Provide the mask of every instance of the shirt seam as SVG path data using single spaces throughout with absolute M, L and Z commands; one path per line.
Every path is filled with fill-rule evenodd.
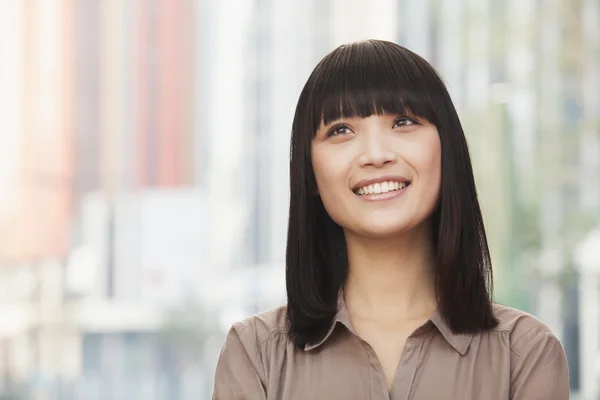
M 519 358 L 522 356 L 514 349 L 513 343 L 514 342 L 509 339 L 509 348 L 511 352 L 512 353 Z M 503 329 L 505 328 L 499 329 L 495 328 L 491 331 L 495 332 L 508 334 L 510 337 L 510 330 L 508 329 Z M 531 328 L 523 334 L 518 337 L 520 338 L 528 332 L 536 328 Z
M 511 352 L 513 352 L 517 357 L 521 358 L 521 354 L 519 354 L 513 345 L 514 343 L 519 341 L 523 338 L 535 331 L 540 329 L 540 327 L 536 326 L 534 326 L 521 334 L 513 340 L 510 341 L 510 346 Z M 544 329 L 542 329 L 537 333 L 542 333 L 546 334 L 550 333 L 551 334 L 553 333 L 549 331 Z M 502 331 L 506 332 L 510 334 L 510 331 L 506 330 Z
M 259 342 L 257 340 L 257 352 L 260 359 L 261 365 L 263 369 L 263 374 L 265 378 L 265 386 L 268 387 L 269 378 L 269 374 L 265 365 L 265 363 L 263 359 L 261 347 L 267 342 L 271 339 L 278 335 L 283 334 L 288 332 L 285 330 L 280 330 L 276 329 L 276 330 L 271 331 L 266 338 Z
M 276 329 L 274 330 L 269 332 L 268 336 L 260 342 L 257 344 L 257 348 L 259 348 L 268 341 L 279 335 L 286 334 L 290 331 L 288 330 L 280 329 Z
M 263 343 L 267 340 L 263 340 L 260 344 L 258 341 L 258 337 L 256 332 L 251 330 L 251 334 L 254 336 L 256 347 L 256 357 L 262 369 L 265 389 L 268 387 L 268 375 L 260 348 L 261 343 Z M 243 321 L 239 321 L 237 325 L 241 325 L 239 330 L 238 337 L 247 329 L 251 327 L 249 323 Z

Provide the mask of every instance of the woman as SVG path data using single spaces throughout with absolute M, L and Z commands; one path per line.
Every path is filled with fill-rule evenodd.
M 464 133 L 446 88 L 435 70 L 423 58 L 391 42 L 368 40 L 339 47 L 318 63 L 300 95 L 293 123 L 291 143 L 291 196 L 286 266 L 288 305 L 232 325 L 221 353 L 216 372 L 213 399 L 286 399 L 468 399 L 563 400 L 569 397 L 568 370 L 562 345 L 544 324 L 528 314 L 492 303 L 490 257 Z

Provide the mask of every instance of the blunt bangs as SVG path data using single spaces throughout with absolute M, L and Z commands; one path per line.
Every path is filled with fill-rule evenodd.
M 307 85 L 307 98 L 312 105 L 311 116 L 312 129 L 315 134 L 322 121 L 325 124 L 344 118 L 360 117 L 364 118 L 374 115 L 399 114 L 409 115 L 427 120 L 437 126 L 438 116 L 436 112 L 440 90 L 444 88 L 444 83 L 433 68 L 425 68 L 429 65 L 419 56 L 401 47 L 389 47 L 377 41 L 365 41 L 342 46 L 336 49 L 317 66 Z

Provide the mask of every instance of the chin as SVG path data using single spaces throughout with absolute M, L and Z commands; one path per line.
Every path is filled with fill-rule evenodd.
M 415 224 L 409 224 L 402 222 L 395 223 L 389 220 L 387 221 L 382 221 L 379 223 L 372 221 L 367 224 L 362 224 L 352 229 L 351 229 L 354 235 L 375 239 L 383 239 L 402 236 L 410 232 L 414 228 Z

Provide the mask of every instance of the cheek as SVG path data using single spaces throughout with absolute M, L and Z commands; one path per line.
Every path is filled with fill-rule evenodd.
M 436 151 L 431 152 L 425 160 L 424 168 L 428 173 L 432 186 L 438 190 L 441 182 L 441 153 L 438 148 Z
M 343 169 L 343 164 L 340 160 L 324 151 L 313 151 L 312 158 L 312 165 L 319 195 L 323 197 L 328 197 L 333 193 L 338 192 L 338 188 L 344 183 L 345 173 Z
M 324 151 L 313 151 L 313 159 L 312 163 L 318 194 L 327 212 L 331 218 L 339 224 L 347 212 L 346 207 L 349 193 L 351 193 L 347 185 L 347 166 L 340 154 L 334 155 Z
M 431 199 L 432 203 L 436 201 L 439 193 L 441 182 L 441 148 L 437 135 L 422 143 L 411 153 L 410 162 L 416 173 L 421 185 L 420 191 L 425 200 Z

